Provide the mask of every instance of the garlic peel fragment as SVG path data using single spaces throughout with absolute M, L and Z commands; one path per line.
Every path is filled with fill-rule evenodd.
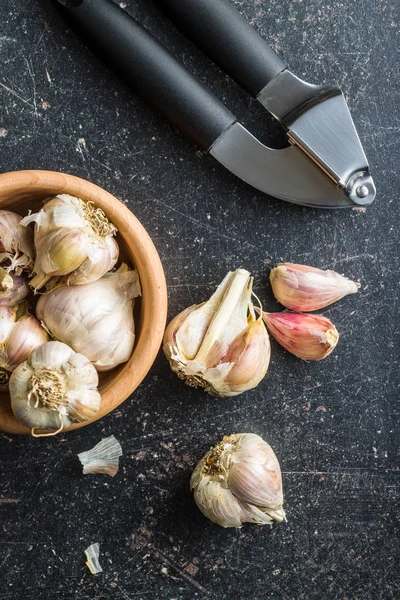
M 103 570 L 99 562 L 100 547 L 99 543 L 94 543 L 85 550 L 85 554 L 87 559 L 86 564 L 92 574 L 97 574 L 103 571 Z
M 272 449 L 260 436 L 253 434 L 234 434 L 224 437 L 222 441 L 209 451 L 197 465 L 191 477 L 190 487 L 194 492 L 195 502 L 204 515 L 212 521 L 224 527 L 241 527 L 243 523 L 249 522 L 261 525 L 270 524 L 275 520 L 282 521 L 286 519 L 283 507 L 283 499 L 281 473 L 278 461 Z
M 119 469 L 119 459 L 123 454 L 121 445 L 113 435 L 103 439 L 90 450 L 78 454 L 78 457 L 83 467 L 83 474 L 106 474 L 112 477 L 115 476 Z
M 249 272 L 243 269 L 228 273 L 209 301 L 188 308 L 174 318 L 167 328 L 164 338 L 163 349 L 173 371 L 189 385 L 193 387 L 202 387 L 212 395 L 223 397 L 236 395 L 253 388 L 262 380 L 268 369 L 270 357 L 270 346 L 268 334 L 260 318 L 256 317 L 251 299 L 252 295 L 252 279 Z
M 271 285 L 275 297 L 284 307 L 301 312 L 309 312 L 323 308 L 337 301 L 347 295 L 356 293 L 360 287 L 359 283 L 350 280 L 332 270 L 323 270 L 305 265 L 287 263 L 283 263 L 271 270 L 270 277 Z
M 0 261 L 3 265 L 7 263 L 6 271 L 15 271 L 19 275 L 23 269 L 30 269 L 33 265 L 34 249 L 32 232 L 24 227 L 22 223 L 22 217 L 10 211 L 4 210 L 0 210 Z

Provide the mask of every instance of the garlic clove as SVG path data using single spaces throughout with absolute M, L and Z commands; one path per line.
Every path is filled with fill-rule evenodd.
M 262 316 L 271 334 L 280 345 L 299 358 L 306 360 L 321 360 L 328 356 L 337 345 L 339 338 L 339 334 L 333 323 L 328 319 L 320 315 L 310 315 L 302 313 L 267 313 L 263 312 Z
M 195 490 L 195 500 L 197 505 L 203 514 L 211 521 L 226 528 L 231 527 L 242 527 L 242 519 L 244 515 L 242 507 L 240 503 L 234 496 L 229 489 L 223 488 L 219 482 L 211 480 L 204 480 L 199 483 Z
M 271 286 L 276 299 L 287 308 L 302 312 L 308 312 L 320 309 L 333 303 L 347 295 L 356 293 L 360 287 L 360 284 L 352 281 L 331 270 L 323 270 L 303 265 L 287 263 L 283 263 L 272 269 L 270 276 Z
M 249 386 L 254 387 L 264 378 L 269 366 L 271 351 L 269 337 L 261 318 L 259 318 L 253 323 L 249 324 L 247 328 L 232 342 L 227 353 L 224 357 L 224 362 L 234 363 L 232 368 L 227 375 L 226 381 L 231 390 L 237 392 L 245 391 Z
M 285 520 L 285 513 L 283 509 L 283 501 L 281 473 L 278 461 L 271 447 L 260 437 L 254 434 L 235 434 L 224 437 L 222 441 L 209 451 L 197 465 L 191 477 L 191 488 L 194 492 L 195 502 L 206 517 L 224 527 L 240 527 L 245 521 L 262 525 Z
M 229 272 L 208 302 L 190 307 L 175 317 L 166 330 L 163 349 L 172 369 L 190 386 L 202 387 L 210 394 L 223 397 L 236 395 L 255 387 L 265 375 L 269 365 L 270 351 L 269 337 L 261 319 L 256 318 L 251 298 L 253 281 L 248 271 L 239 268 L 236 272 Z
M 15 324 L 12 334 L 9 338 L 4 350 L 7 354 L 8 360 L 7 368 L 12 371 L 31 354 L 32 350 L 44 344 L 48 341 L 49 337 L 47 333 L 36 318 L 28 314 L 18 320 Z
M 111 237 L 106 237 L 103 245 L 95 244 L 86 244 L 86 251 L 87 257 L 67 278 L 66 285 L 81 285 L 89 283 L 98 279 L 113 268 L 117 261 L 119 256 L 119 247 L 115 239 Z

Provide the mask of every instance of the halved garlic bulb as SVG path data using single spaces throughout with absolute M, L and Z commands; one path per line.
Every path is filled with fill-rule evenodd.
M 133 350 L 135 335 L 133 310 L 134 300 L 141 292 L 137 271 L 127 271 L 121 267 L 119 271 L 107 274 L 97 281 L 81 286 L 60 286 L 41 296 L 37 305 L 36 313 L 54 338 L 67 344 L 76 351 L 87 356 L 99 371 L 109 370 L 129 359 Z
M 34 257 L 33 236 L 31 230 L 25 228 L 22 224 L 22 217 L 15 213 L 5 210 L 0 210 L 0 264 L 8 271 L 15 271 L 19 275 L 23 269 L 32 269 Z
M 270 346 L 269 337 L 261 318 L 256 317 L 251 299 L 253 281 L 249 272 L 243 269 L 228 273 L 212 297 L 206 302 L 190 307 L 182 312 L 173 319 L 165 332 L 163 349 L 173 371 L 190 386 L 203 388 L 212 395 L 224 397 L 237 395 L 253 388 L 262 380 L 268 369 L 270 357 Z
M 337 301 L 347 295 L 356 293 L 361 285 L 331 270 L 323 270 L 305 265 L 286 263 L 277 265 L 270 273 L 270 280 L 274 296 L 284 307 L 301 312 L 309 312 L 323 308 Z
M 48 341 L 49 336 L 34 316 L 25 313 L 25 306 L 22 310 L 22 317 L 19 313 L 19 308 L 13 308 L 0 306 L 0 385 L 5 386 L 8 382 L 12 371 L 21 363 L 26 360 L 31 353 L 36 347 L 40 346 Z
M 81 285 L 97 280 L 113 268 L 119 257 L 119 246 L 113 237 L 117 231 L 116 227 L 109 221 L 104 213 L 100 208 L 96 208 L 92 202 L 86 202 L 78 198 L 64 194 L 60 194 L 47 202 L 39 212 L 29 215 L 22 220 L 22 225 L 27 226 L 34 221 L 35 225 L 34 237 L 36 252 L 36 258 L 33 269 L 36 275 L 31 281 L 31 286 L 36 290 L 42 288 L 51 277 L 67 276 L 66 283 L 72 285 Z
M 191 477 L 190 486 L 194 493 L 195 502 L 204 515 L 213 522 L 225 527 L 241 527 L 243 523 L 249 522 L 261 525 L 270 524 L 274 521 L 284 521 L 282 482 L 279 463 L 271 447 L 259 435 L 248 433 L 227 435 L 199 461 Z
M 11 376 L 9 384 L 12 410 L 16 418 L 23 424 L 32 429 L 32 435 L 36 436 L 35 429 L 44 430 L 55 430 L 52 436 L 75 422 L 84 422 L 94 417 L 100 408 L 101 397 L 97 389 L 98 383 L 98 375 L 96 370 L 88 359 L 84 356 L 75 352 L 65 344 L 57 341 L 51 341 L 35 349 L 25 361 L 17 367 Z

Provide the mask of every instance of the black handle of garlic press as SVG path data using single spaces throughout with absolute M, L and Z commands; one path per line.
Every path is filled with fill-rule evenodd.
M 193 75 L 174 56 L 131 16 L 110 0 L 53 0 L 63 15 L 72 26 L 77 25 L 84 38 L 114 69 L 118 71 L 131 86 L 154 105 L 171 123 L 194 140 L 202 148 L 209 149 L 217 138 L 234 122 L 235 118 L 225 106 Z
M 212 60 L 216 63 L 254 97 L 278 74 L 285 69 L 285 65 L 264 40 L 241 14 L 237 10 L 231 0 L 155 0 L 161 9 L 171 18 L 184 33 L 210 56 Z

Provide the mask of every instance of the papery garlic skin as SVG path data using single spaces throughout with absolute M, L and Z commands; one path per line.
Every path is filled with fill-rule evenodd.
M 269 313 L 263 312 L 262 315 L 268 329 L 277 342 L 290 352 L 299 358 L 306 360 L 321 360 L 327 357 L 337 345 L 339 338 L 339 334 L 333 323 L 328 319 L 320 315 L 312 315 L 301 313 L 291 313 L 287 312 L 275 313 Z
M 301 312 L 309 312 L 323 308 L 339 300 L 347 295 L 356 293 L 360 287 L 359 283 L 354 282 L 331 270 L 323 270 L 305 265 L 286 263 L 281 263 L 271 270 L 270 279 L 274 296 L 284 307 Z
M 81 354 L 76 353 L 65 344 L 55 341 L 51 341 L 33 350 L 28 359 L 18 366 L 12 374 L 9 383 L 12 410 L 16 418 L 24 425 L 31 428 L 34 435 L 34 429 L 60 431 L 75 422 L 83 422 L 95 417 L 100 407 L 101 397 L 97 389 L 98 383 L 98 375 L 96 370 L 88 359 Z
M 94 207 L 93 203 L 85 202 L 79 198 L 64 194 L 60 194 L 47 202 L 39 212 L 29 215 L 22 220 L 22 225 L 27 226 L 31 223 L 35 223 L 34 237 L 36 252 L 36 258 L 33 269 L 36 275 L 31 281 L 31 286 L 36 290 L 42 288 L 51 277 L 68 276 L 66 283 L 73 285 L 85 284 L 96 280 L 112 269 L 118 260 L 119 252 L 118 244 L 113 237 L 117 231 L 116 227 L 108 220 L 101 209 Z
M 256 387 L 266 374 L 270 359 L 270 346 L 269 337 L 261 318 L 256 317 L 251 299 L 252 295 L 252 279 L 247 271 L 240 269 L 228 274 L 210 299 L 206 302 L 188 308 L 174 318 L 165 331 L 163 349 L 173 371 L 189 385 L 195 387 L 202 387 L 212 395 L 223 397 L 234 396 Z
M 87 356 L 99 371 L 109 370 L 129 359 L 132 353 L 135 337 L 135 331 L 133 311 L 134 299 L 141 293 L 138 275 L 136 271 L 117 272 L 104 275 L 101 279 L 83 286 L 60 286 L 41 296 L 37 305 L 36 313 L 54 338 L 67 344 L 74 350 Z
M 33 350 L 48 341 L 49 337 L 36 318 L 29 314 L 25 314 L 18 319 L 17 310 L 13 308 L 0 306 L 0 385 L 7 385 L 11 372 L 21 363 L 26 360 Z
M 7 271 L 15 271 L 19 275 L 24 268 L 29 270 L 33 267 L 34 256 L 33 235 L 31 230 L 27 229 L 21 224 L 22 220 L 21 216 L 6 210 L 0 210 L 0 262 Z
M 194 492 L 195 502 L 204 515 L 213 522 L 225 527 L 241 527 L 243 523 L 249 522 L 261 525 L 270 524 L 275 520 L 280 522 L 286 520 L 283 504 L 283 497 L 281 473 L 279 463 L 271 447 L 257 434 L 244 433 L 225 436 L 221 442 L 209 451 L 197 465 L 191 477 L 190 487 Z

